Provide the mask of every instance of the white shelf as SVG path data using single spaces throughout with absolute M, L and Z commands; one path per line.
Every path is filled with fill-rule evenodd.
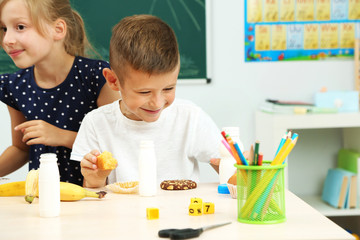
M 360 112 L 352 113 L 338 113 L 308 114 L 285 114 L 267 113 L 259 111 L 256 114 L 259 119 L 263 118 L 274 121 L 272 124 L 278 125 L 282 125 L 292 129 L 305 129 L 328 128 L 335 128 L 356 127 L 360 127 Z
M 321 196 L 302 196 L 300 195 L 299 197 L 311 206 L 319 211 L 319 212 L 328 217 L 339 216 L 353 216 L 360 215 L 360 210 L 359 208 L 351 209 L 338 209 L 333 207 L 322 201 Z
M 256 140 L 267 144 L 262 144 L 262 151 L 265 159 L 274 156 L 276 150 L 282 136 L 289 130 L 302 130 L 313 129 L 318 132 L 318 129 L 340 129 L 339 149 L 343 147 L 360 151 L 360 112 L 352 113 L 320 114 L 305 114 L 301 115 L 295 114 L 284 114 L 268 113 L 256 111 Z M 311 195 L 321 195 L 320 191 L 321 182 L 325 180 L 318 175 L 317 169 L 321 166 L 321 174 L 324 174 L 324 166 L 326 169 L 336 166 L 332 166 L 334 160 L 327 157 L 320 158 L 316 158 L 316 149 L 319 153 L 319 142 L 316 141 L 302 145 L 307 147 L 302 149 L 308 161 L 304 164 L 315 163 L 317 167 L 311 168 L 304 168 L 304 165 L 301 165 L 303 173 L 297 175 L 298 178 L 306 175 L 311 177 L 305 181 L 306 187 L 312 191 Z M 301 196 L 300 194 L 305 194 L 300 192 L 298 196 L 326 216 L 343 216 L 360 215 L 360 209 L 336 209 L 328 205 L 321 200 L 320 196 Z M 287 162 L 288 166 L 285 170 L 285 187 L 289 189 L 289 178 L 291 178 L 291 182 L 296 183 L 296 188 L 299 188 L 299 184 L 304 184 L 300 179 L 294 179 L 289 176 L 288 170 L 290 166 L 299 166 L 298 162 L 290 156 Z M 326 145 L 322 143 L 321 147 L 326 151 Z M 295 189 L 290 189 L 293 193 L 298 194 Z M 298 140 L 299 149 L 302 142 Z
M 274 156 L 276 150 L 280 140 L 286 131 L 297 129 L 310 129 L 333 128 L 360 128 L 360 113 L 347 113 L 325 114 L 275 114 L 258 111 L 256 113 L 256 138 L 262 142 L 271 143 L 266 145 L 263 149 L 264 156 Z

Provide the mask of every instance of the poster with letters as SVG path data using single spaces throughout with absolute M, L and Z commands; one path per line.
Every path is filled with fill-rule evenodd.
M 360 0 L 245 0 L 245 61 L 249 62 L 264 61 L 287 61 L 298 60 L 353 59 L 355 39 L 360 38 Z

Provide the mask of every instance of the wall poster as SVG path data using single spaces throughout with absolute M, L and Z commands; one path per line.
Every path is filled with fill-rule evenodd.
M 273 61 L 296 60 L 353 59 L 355 38 L 360 38 L 360 0 L 245 0 L 245 61 L 249 62 L 256 61 Z

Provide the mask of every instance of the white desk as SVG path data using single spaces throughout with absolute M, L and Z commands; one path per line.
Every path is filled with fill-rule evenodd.
M 32 204 L 27 204 L 23 197 L 0 197 L 0 239 L 9 240 L 14 239 L 43 240 L 72 239 L 81 240 L 100 239 L 104 240 L 111 239 L 158 239 L 157 234 L 160 229 L 169 228 L 182 228 L 191 227 L 196 228 L 211 224 L 232 221 L 232 224 L 206 231 L 198 239 L 244 239 L 248 240 L 255 239 L 325 239 L 329 240 L 356 239 L 290 192 L 286 191 L 286 211 L 287 221 L 283 223 L 270 225 L 254 225 L 237 222 L 237 201 L 229 196 L 219 195 L 217 191 L 217 184 L 207 183 L 200 183 L 197 189 L 184 191 L 159 191 L 157 197 L 141 197 L 137 195 L 124 195 L 109 193 L 103 200 L 91 199 L 85 199 L 75 202 L 61 202 L 61 216 L 54 218 L 40 218 L 38 214 L 38 199 Z M 188 216 L 188 207 L 191 197 L 198 197 L 215 204 L 215 214 L 198 216 Z M 159 207 L 161 217 L 157 220 L 146 220 L 146 207 Z

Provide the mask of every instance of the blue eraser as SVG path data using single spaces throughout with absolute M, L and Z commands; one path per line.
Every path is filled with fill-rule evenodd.
M 218 185 L 218 193 L 221 194 L 230 194 L 227 184 L 222 184 Z

